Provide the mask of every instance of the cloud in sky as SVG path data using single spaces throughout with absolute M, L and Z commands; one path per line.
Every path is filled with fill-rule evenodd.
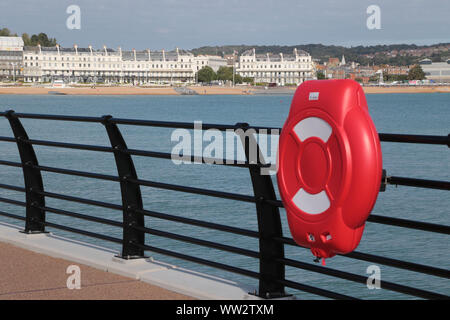
M 448 31 L 450 27 L 450 1 L 438 0 L 324 0 L 307 1 L 299 0 L 98 0 L 2 0 L 0 4 L 0 27 L 7 27 L 17 33 L 31 33 L 44 32 L 52 37 L 56 37 L 62 46 L 70 46 L 75 43 L 84 46 L 91 44 L 98 48 L 105 44 L 110 47 L 166 49 L 178 47 L 188 49 L 205 45 L 244 44 L 274 44 L 287 45 L 313 43 L 344 45 L 404 43 L 430 44 L 440 42 L 450 42 Z M 73 4 L 81 7 L 81 30 L 70 30 L 66 28 L 66 8 Z M 367 6 L 377 4 L 381 9 L 381 30 L 368 30 L 366 26 Z

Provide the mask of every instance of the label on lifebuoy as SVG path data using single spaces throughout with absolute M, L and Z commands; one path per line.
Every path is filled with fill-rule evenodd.
M 309 100 L 318 100 L 319 96 L 319 92 L 310 92 L 309 96 Z
M 285 207 L 292 236 L 299 245 L 309 247 L 317 258 L 327 258 L 339 253 L 347 253 L 353 251 L 360 241 L 366 220 L 375 203 L 379 191 L 382 171 L 381 149 L 378 134 L 369 114 L 363 90 L 359 84 L 351 80 L 320 80 L 303 82 L 295 93 L 288 118 L 282 130 L 279 145 L 279 167 L 277 175 L 279 190 Z

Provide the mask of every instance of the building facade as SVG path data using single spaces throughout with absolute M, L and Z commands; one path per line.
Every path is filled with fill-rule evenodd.
M 24 47 L 22 39 L 17 37 L 5 37 L 5 40 L 0 39 L 0 77 L 20 76 L 25 82 L 52 82 L 56 80 L 62 80 L 67 83 L 127 83 L 137 85 L 191 84 L 196 82 L 196 73 L 204 67 L 209 65 L 216 73 L 220 67 L 228 65 L 229 61 L 225 58 L 218 56 L 201 55 L 196 57 L 190 52 L 178 49 L 171 51 L 134 50 L 124 51 L 119 48 L 115 50 L 104 47 L 99 50 L 95 50 L 90 46 L 86 48 L 80 48 L 76 45 L 70 48 L 64 48 L 57 45 L 53 47 Z M 292 55 L 274 54 L 256 54 L 254 49 L 245 52 L 239 57 L 236 66 L 236 73 L 243 77 L 253 78 L 255 83 L 276 83 L 280 85 L 298 85 L 304 81 L 315 78 L 315 65 L 307 52 L 295 49 Z
M 12 81 L 17 80 L 22 78 L 23 47 L 24 43 L 21 37 L 0 37 L 0 80 L 8 80 Z
M 432 80 L 439 83 L 450 83 L 450 59 L 445 62 L 433 62 L 429 59 L 421 60 L 420 64 L 424 72 L 427 79 Z
M 196 64 L 196 68 L 195 71 L 197 72 L 203 68 L 203 67 L 207 66 L 211 67 L 214 71 L 215 72 L 217 72 L 219 68 L 223 66 L 227 66 L 227 61 L 226 59 L 221 57 L 222 56 L 206 55 L 199 55 L 194 58 Z
M 67 82 L 83 82 L 128 83 L 145 85 L 146 84 L 162 84 L 191 83 L 195 81 L 195 71 L 196 63 L 192 54 L 183 50 L 168 51 L 138 51 L 134 50 L 130 51 L 114 50 L 105 47 L 101 50 L 95 50 L 91 47 L 79 49 L 76 45 L 72 48 L 50 47 L 25 47 L 23 52 L 24 78 L 26 82 L 50 82 L 56 79 L 61 79 Z
M 304 81 L 314 79 L 315 75 L 314 66 L 310 55 L 305 51 L 294 49 L 293 54 L 291 55 L 275 54 L 256 54 L 254 49 L 245 52 L 240 56 L 236 73 L 243 77 L 248 77 L 253 78 L 255 83 L 276 83 L 279 85 L 293 84 L 298 85 Z

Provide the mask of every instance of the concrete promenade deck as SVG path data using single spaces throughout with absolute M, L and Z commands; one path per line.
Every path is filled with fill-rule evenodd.
M 110 300 L 123 299 L 181 300 L 190 299 L 226 300 L 233 299 L 254 300 L 259 298 L 251 294 L 255 289 L 232 281 L 156 260 L 151 257 L 141 259 L 125 260 L 117 257 L 117 251 L 92 244 L 62 237 L 52 233 L 32 234 L 23 234 L 18 226 L 0 222 L 0 300 L 5 299 L 106 299 Z M 80 271 L 79 282 L 82 289 L 69 289 L 70 285 L 76 283 L 74 270 L 68 270 L 69 265 Z
M 101 300 L 105 299 L 114 300 L 126 300 L 130 299 L 147 300 L 187 300 L 193 298 L 134 279 L 96 269 L 88 266 L 62 259 L 51 257 L 20 248 L 10 244 L 0 243 L 0 300 L 27 300 L 32 299 L 63 300 L 76 300 L 80 299 L 93 300 Z M 81 271 L 81 289 L 68 289 L 67 280 L 73 274 L 66 274 L 67 268 L 72 265 L 78 265 Z

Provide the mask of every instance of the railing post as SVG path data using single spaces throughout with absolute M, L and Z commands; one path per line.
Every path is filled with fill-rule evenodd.
M 45 207 L 45 197 L 38 193 L 44 191 L 42 178 L 40 170 L 35 168 L 38 164 L 37 158 L 32 145 L 27 142 L 28 136 L 18 117 L 17 117 L 12 109 L 6 112 L 5 117 L 8 119 L 16 141 L 22 165 L 25 185 L 26 205 L 26 214 L 25 233 L 45 233 L 45 211 L 38 208 Z
M 111 145 L 114 150 L 114 155 L 117 169 L 120 180 L 121 193 L 123 210 L 123 242 L 121 258 L 126 259 L 144 258 L 144 253 L 143 249 L 136 246 L 135 244 L 145 245 L 145 233 L 136 229 L 135 227 L 144 227 L 144 216 L 136 212 L 136 210 L 142 210 L 143 206 L 140 188 L 138 184 L 130 182 L 129 179 L 137 179 L 136 171 L 131 156 L 123 151 L 127 151 L 127 146 L 119 129 L 116 124 L 111 121 L 112 116 L 103 116 L 102 122 L 106 129 Z
M 260 257 L 260 271 L 261 277 L 259 283 L 259 289 L 258 296 L 265 298 L 277 298 L 286 296 L 284 286 L 276 281 L 285 279 L 285 265 L 275 260 L 284 258 L 284 245 L 273 240 L 274 237 L 282 237 L 282 227 L 279 210 L 278 208 L 267 203 L 263 200 L 276 200 L 276 196 L 270 175 L 261 175 L 261 164 L 266 164 L 256 139 L 252 133 L 243 131 L 250 126 L 246 123 L 237 123 L 236 127 L 242 131 L 235 131 L 240 138 L 245 152 L 246 158 L 249 163 L 249 169 L 255 197 L 257 199 L 256 206 L 259 236 Z M 252 159 L 252 154 L 249 152 L 251 147 L 255 148 L 256 159 Z

